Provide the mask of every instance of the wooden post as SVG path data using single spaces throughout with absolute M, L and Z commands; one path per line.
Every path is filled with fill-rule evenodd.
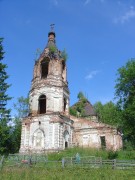
M 0 170 L 2 170 L 4 159 L 4 155 L 3 155 L 0 162 Z
M 102 157 L 100 157 L 100 167 L 102 167 Z
M 116 169 L 116 159 L 114 159 L 113 162 L 112 169 Z
M 62 168 L 66 167 L 65 166 L 65 160 L 66 159 L 62 158 Z

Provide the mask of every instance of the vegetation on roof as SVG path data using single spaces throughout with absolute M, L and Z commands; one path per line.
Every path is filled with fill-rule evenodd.
M 89 103 L 89 102 L 82 92 L 79 92 L 77 98 L 78 98 L 78 102 L 71 107 L 70 108 L 70 114 L 74 116 L 86 117 L 87 116 L 85 108 L 86 104 Z

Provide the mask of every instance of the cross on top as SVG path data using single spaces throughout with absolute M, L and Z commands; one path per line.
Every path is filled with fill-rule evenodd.
M 54 32 L 54 25 L 56 24 L 52 24 L 50 25 L 51 29 L 51 32 Z

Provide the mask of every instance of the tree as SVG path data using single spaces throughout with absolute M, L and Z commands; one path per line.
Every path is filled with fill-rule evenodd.
M 77 96 L 78 99 L 80 100 L 85 99 L 86 100 L 85 96 L 84 96 L 83 92 L 80 91 Z
M 16 104 L 15 102 L 14 107 L 17 112 L 17 117 L 19 118 L 23 118 L 29 114 L 29 98 L 28 97 L 26 98 L 22 96 L 18 98 Z
M 134 146 L 135 144 L 135 59 L 130 59 L 126 64 L 126 65 L 118 69 L 116 83 L 115 89 L 116 89 L 115 93 L 116 97 L 118 100 L 118 106 L 122 111 L 122 113 L 123 123 L 122 123 L 124 131 L 124 135 L 125 135 L 127 140 L 130 141 Z
M 0 38 L 0 154 L 8 153 L 10 152 L 11 142 L 11 133 L 10 126 L 8 124 L 10 120 L 10 110 L 6 108 L 7 102 L 7 101 L 11 99 L 8 95 L 7 93 L 7 89 L 11 86 L 7 84 L 6 81 L 8 78 L 9 77 L 6 72 L 7 65 L 2 63 L 4 56 L 3 48 L 2 44 L 3 38 Z
M 65 49 L 61 52 L 61 56 L 64 60 L 65 62 L 68 58 L 68 55 L 66 51 L 66 49 Z
M 79 92 L 77 96 L 77 98 L 80 100 L 72 107 L 70 107 L 70 114 L 74 116 L 77 116 L 78 113 L 80 115 L 78 116 L 85 117 L 85 108 L 84 110 L 87 101 L 88 101 L 84 95 L 83 92 Z
M 14 153 L 18 152 L 20 147 L 21 133 L 21 128 L 22 118 L 26 117 L 29 113 L 29 98 L 25 98 L 22 96 L 18 98 L 16 103 L 14 105 L 15 110 L 17 111 L 17 115 L 16 115 L 14 120 L 13 122 L 14 124 L 12 134 L 12 153 Z
M 104 105 L 100 102 L 95 103 L 94 108 L 98 116 L 100 121 L 104 123 L 105 123 L 116 126 L 116 127 L 120 127 L 121 125 L 121 112 L 118 108 L 116 104 L 115 104 L 111 101 L 105 104 Z

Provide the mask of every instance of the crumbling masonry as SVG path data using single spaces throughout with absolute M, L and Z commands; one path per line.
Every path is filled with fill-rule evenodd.
M 104 141 L 107 149 L 112 149 L 116 150 L 122 147 L 122 142 L 120 134 L 117 133 L 116 129 L 106 125 L 102 124 L 102 125 L 94 120 L 94 122 L 84 119 L 79 119 L 75 117 L 70 118 L 69 111 L 69 103 L 70 99 L 69 96 L 69 92 L 67 80 L 67 72 L 65 60 L 62 56 L 61 52 L 57 49 L 55 41 L 55 33 L 52 31 L 48 33 L 48 42 L 43 52 L 35 63 L 31 89 L 29 93 L 30 114 L 22 120 L 22 129 L 21 140 L 20 153 L 43 153 L 46 151 L 55 151 L 62 150 L 66 148 L 76 146 L 93 147 L 100 148 Z M 107 134 L 109 138 L 105 139 Z

